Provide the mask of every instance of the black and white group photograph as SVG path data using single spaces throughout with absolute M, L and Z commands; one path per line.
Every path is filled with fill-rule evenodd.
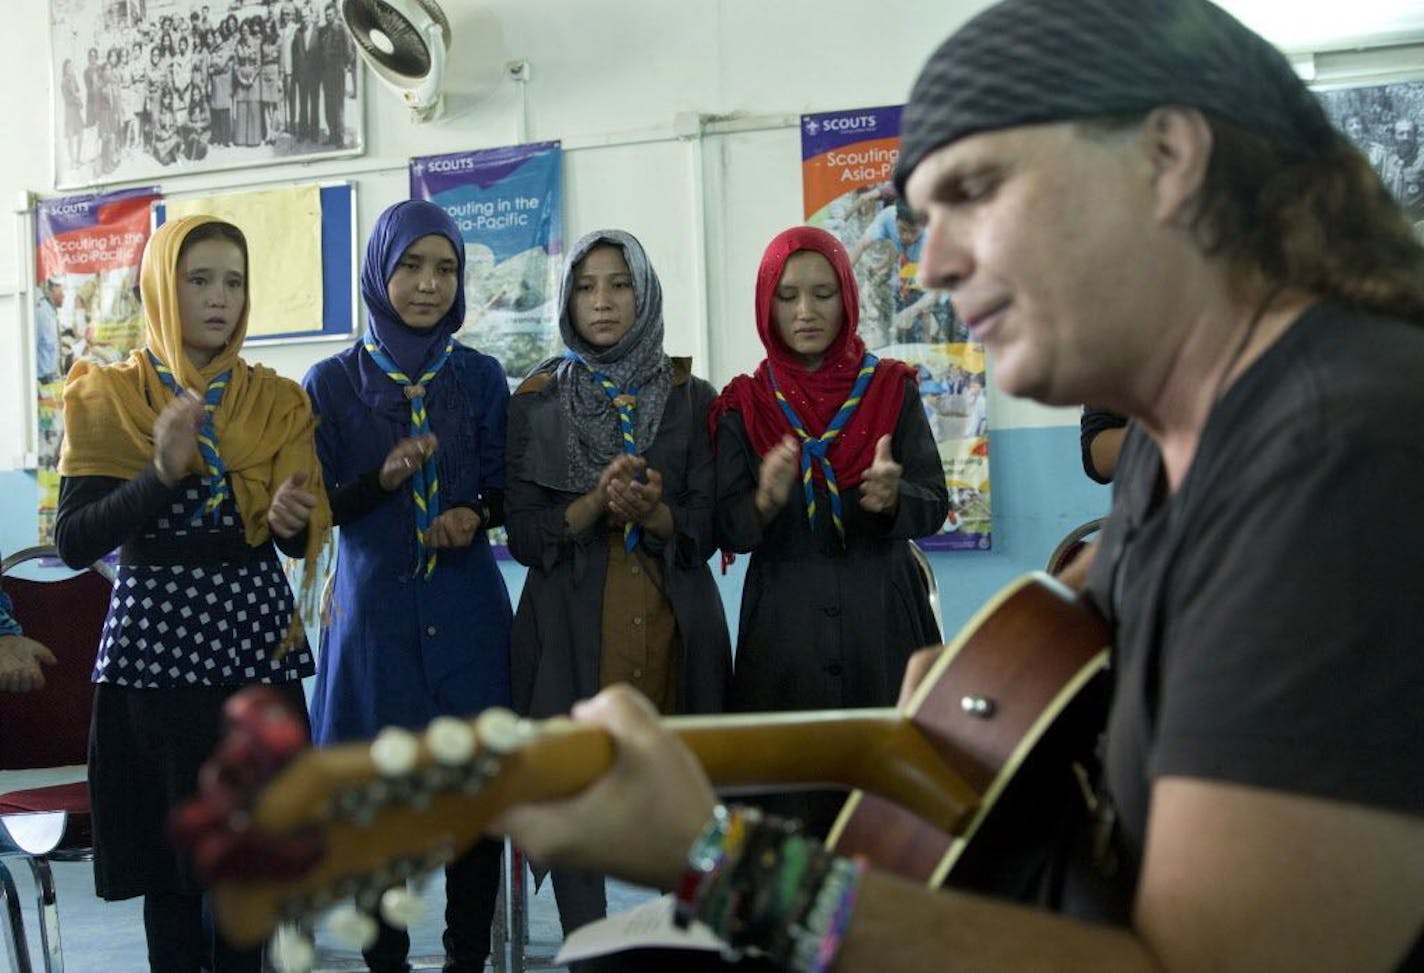
M 334 2 L 323 0 L 55 0 L 51 5 L 56 185 L 66 187 L 139 180 L 177 171 L 197 171 L 269 164 L 297 157 L 360 153 L 363 144 L 359 62 Z
M 1424 125 L 1424 80 L 1390 84 L 1337 89 L 1321 92 L 1321 99 L 1331 120 L 1354 141 L 1366 155 L 1394 197 L 1404 208 L 1414 224 L 1416 235 L 1424 240 L 1424 148 L 1421 144 L 1421 129 Z

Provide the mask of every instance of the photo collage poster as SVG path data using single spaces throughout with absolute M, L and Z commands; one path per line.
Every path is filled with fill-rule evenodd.
M 364 149 L 361 72 L 354 47 L 333 4 L 303 0 L 280 3 L 225 0 L 49 0 L 55 186 L 73 188 L 199 172 L 360 154 Z
M 1421 130 L 1424 126 L 1424 80 L 1389 84 L 1331 89 L 1318 94 L 1332 122 L 1351 139 L 1365 155 L 1390 192 L 1405 211 L 1417 238 L 1424 242 L 1424 149 L 1421 145 Z
M 940 532 L 919 542 L 928 550 L 987 550 L 992 545 L 985 358 L 982 346 L 971 341 L 946 294 L 922 289 L 916 280 L 924 229 L 897 197 L 891 180 L 900 145 L 900 107 L 894 106 L 805 115 L 801 117 L 802 178 L 805 220 L 834 234 L 849 251 L 860 293 L 859 334 L 871 353 L 908 362 L 918 373 L 921 402 L 941 459 L 951 500 L 949 516 Z

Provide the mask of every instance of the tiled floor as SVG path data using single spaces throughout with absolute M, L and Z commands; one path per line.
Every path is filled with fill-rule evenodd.
M 59 904 L 61 936 L 66 973 L 140 973 L 147 969 L 140 899 L 106 904 L 94 896 L 91 866 L 86 863 L 59 863 L 53 867 Z M 423 894 L 424 914 L 412 927 L 412 964 L 416 970 L 439 970 L 443 960 L 440 943 L 444 903 L 443 874 L 432 874 Z M 529 903 L 530 937 L 529 955 L 550 955 L 557 949 L 559 926 L 551 888 L 546 882 L 537 895 L 531 893 Z M 19 859 L 9 859 L 10 869 L 20 890 L 27 935 L 35 971 L 42 971 L 33 884 L 28 869 Z M 320 930 L 318 934 L 318 972 L 357 971 L 365 969 L 357 950 L 335 946 Z M 612 912 L 623 911 L 649 898 L 651 891 L 610 882 L 609 907 Z

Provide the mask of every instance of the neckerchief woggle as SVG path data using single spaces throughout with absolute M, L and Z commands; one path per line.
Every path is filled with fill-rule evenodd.
M 776 383 L 775 371 L 768 365 L 775 397 L 793 431 L 801 442 L 800 464 L 805 506 L 812 529 L 816 527 L 818 514 L 812 475 L 813 462 L 818 463 L 826 483 L 830 502 L 832 522 L 842 543 L 845 539 L 842 503 L 833 467 L 828 458 L 829 447 L 851 418 L 861 402 L 878 363 L 878 358 L 867 351 L 862 358 L 859 371 L 850 393 L 820 436 L 812 437 Z
M 413 382 L 374 340 L 367 338 L 364 343 L 365 350 L 388 377 L 402 388 L 411 405 L 410 436 L 415 437 L 427 435 L 431 432 L 425 401 L 427 387 L 448 360 L 455 343 L 451 336 L 433 363 Z M 415 515 L 417 559 L 414 575 L 430 578 L 436 565 L 437 551 L 426 547 L 427 532 L 439 513 L 439 490 L 437 465 L 433 451 L 411 477 Z

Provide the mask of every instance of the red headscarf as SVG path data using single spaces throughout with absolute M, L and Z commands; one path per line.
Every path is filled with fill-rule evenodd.
M 866 349 L 857 332 L 859 304 L 858 290 L 847 251 L 833 235 L 819 228 L 800 226 L 784 231 L 771 240 L 764 253 L 757 278 L 755 308 L 758 331 L 767 354 L 752 376 L 739 375 L 726 386 L 711 408 L 709 418 L 715 442 L 717 421 L 724 412 L 735 411 L 741 415 L 753 449 L 762 457 L 792 429 L 774 396 L 771 374 L 773 369 L 780 389 L 812 437 L 822 434 L 851 391 Z M 809 371 L 779 337 L 771 305 L 787 260 L 797 251 L 814 251 L 826 257 L 838 277 L 844 314 L 842 327 L 827 349 L 820 367 Z M 891 359 L 881 359 L 859 406 L 829 448 L 828 455 L 841 490 L 856 486 L 872 461 L 879 437 L 894 433 L 904 398 L 905 381 L 914 379 L 915 373 L 908 365 Z

